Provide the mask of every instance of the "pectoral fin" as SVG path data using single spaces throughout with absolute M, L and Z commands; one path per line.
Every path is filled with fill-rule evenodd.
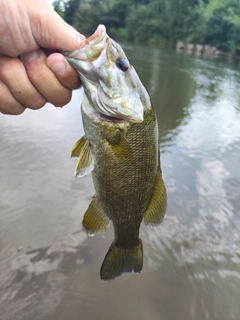
M 166 190 L 162 176 L 160 167 L 159 165 L 156 177 L 154 191 L 149 205 L 143 216 L 144 220 L 144 223 L 148 226 L 154 226 L 160 224 L 163 219 L 166 210 L 167 198 Z
M 94 196 L 84 216 L 83 222 L 83 226 L 85 229 L 89 234 L 89 235 L 93 235 L 96 233 L 100 233 L 105 231 L 108 227 L 109 223 L 109 219 L 104 212 L 99 203 L 96 197 L 97 196 Z
M 89 141 L 85 139 L 84 135 L 80 140 L 78 140 L 73 149 L 71 153 L 71 158 L 75 158 L 78 157 L 78 160 L 75 171 L 75 177 L 82 177 L 89 173 L 93 170 L 94 166 L 93 156 L 92 153 Z
M 134 156 L 130 145 L 120 130 L 117 130 L 117 132 L 116 137 L 114 141 L 108 140 L 109 144 L 109 146 L 117 159 L 120 162 L 129 162 L 134 160 Z
M 87 141 L 85 138 L 85 136 L 84 136 L 79 140 L 77 141 L 73 148 L 71 152 L 70 158 L 79 158 L 80 155 Z

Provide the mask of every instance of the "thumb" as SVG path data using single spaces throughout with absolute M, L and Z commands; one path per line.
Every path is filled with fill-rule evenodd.
M 49 5 L 42 0 L 36 0 L 35 6 L 29 6 L 28 9 L 30 10 L 29 14 L 31 26 L 34 38 L 36 42 L 40 47 L 56 50 L 76 50 L 85 45 L 86 38 L 76 30 L 65 22 Z

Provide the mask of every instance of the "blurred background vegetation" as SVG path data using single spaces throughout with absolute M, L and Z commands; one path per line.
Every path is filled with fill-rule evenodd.
M 240 0 L 55 0 L 53 4 L 54 9 L 69 23 L 82 33 L 87 36 L 92 34 L 99 23 L 104 24 L 107 28 L 109 35 L 117 39 L 129 40 L 138 42 L 151 43 L 159 43 L 166 42 L 174 44 L 178 41 L 182 41 L 186 43 L 198 44 L 214 46 L 219 50 L 240 54 Z

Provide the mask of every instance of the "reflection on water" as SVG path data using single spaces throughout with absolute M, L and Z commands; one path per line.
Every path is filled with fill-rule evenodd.
M 140 275 L 126 275 L 112 282 L 104 283 L 99 280 L 98 271 L 105 253 L 113 236 L 112 228 L 103 235 L 93 238 L 87 237 L 81 226 L 83 215 L 94 192 L 90 175 L 78 180 L 73 179 L 74 164 L 68 156 L 74 143 L 83 133 L 78 107 L 81 99 L 81 91 L 75 93 L 74 98 L 69 106 L 59 111 L 50 106 L 35 112 L 28 111 L 19 117 L 0 116 L 0 139 L 1 143 L 0 162 L 0 320 L 61 319 L 157 319 L 215 319 L 220 320 L 239 319 L 240 269 L 240 174 L 239 170 L 240 148 L 240 73 L 237 65 L 229 62 L 201 60 L 186 54 L 152 48 L 135 47 L 127 46 L 126 52 L 151 95 L 157 113 L 161 138 L 161 161 L 164 178 L 168 192 L 168 209 L 163 223 L 157 228 L 142 227 L 141 234 L 144 245 L 144 269 Z

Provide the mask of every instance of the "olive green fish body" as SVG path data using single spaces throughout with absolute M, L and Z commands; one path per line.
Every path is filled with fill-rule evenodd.
M 163 219 L 166 208 L 166 191 L 162 177 L 159 154 L 157 120 L 148 95 L 135 70 L 130 64 L 125 54 L 120 46 L 107 36 L 104 26 L 100 25 L 93 36 L 89 38 L 85 47 L 73 52 L 65 52 L 68 61 L 78 72 L 84 88 L 84 95 L 82 105 L 82 116 L 85 134 L 74 146 L 71 156 L 78 158 L 75 175 L 80 177 L 92 172 L 95 194 L 84 216 L 83 226 L 90 235 L 106 231 L 111 219 L 114 229 L 114 240 L 103 262 L 100 273 L 101 279 L 108 280 L 113 279 L 125 272 L 141 272 L 143 260 L 142 242 L 138 235 L 142 219 L 147 226 L 157 226 Z
M 90 143 L 92 149 L 94 160 L 94 168 L 92 174 L 97 198 L 107 216 L 113 222 L 115 233 L 115 242 L 117 246 L 126 247 L 130 247 L 139 242 L 139 228 L 145 211 L 151 199 L 152 194 L 156 177 L 158 161 L 158 134 L 156 118 L 153 110 L 151 109 L 145 113 L 143 122 L 139 123 L 130 123 L 126 121 L 116 122 L 110 122 L 102 119 L 91 107 L 85 98 L 82 107 L 82 114 L 85 131 L 85 137 Z

